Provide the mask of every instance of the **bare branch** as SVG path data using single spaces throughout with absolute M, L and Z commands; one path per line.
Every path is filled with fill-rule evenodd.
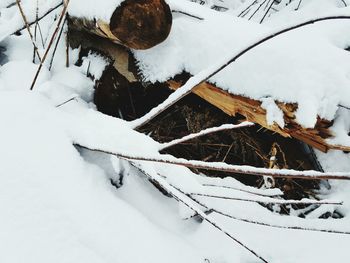
M 38 48 L 34 40 L 34 38 L 32 34 L 26 17 L 20 2 L 20 0 L 16 0 L 17 5 L 19 9 L 21 15 L 26 28 L 32 43 L 32 46 L 33 44 L 35 54 L 38 56 L 39 61 L 41 61 L 42 60 L 38 50 Z
M 172 13 L 177 13 L 185 15 L 190 17 L 193 18 L 200 20 L 204 20 L 204 18 L 191 14 L 188 13 L 183 11 L 177 10 L 172 10 Z
M 262 176 L 269 176 L 279 178 L 299 179 L 312 180 L 326 180 L 324 179 L 350 180 L 350 173 L 333 172 L 325 173 L 310 170 L 306 171 L 300 171 L 285 169 L 271 169 L 254 167 L 250 166 L 236 165 L 232 165 L 224 163 L 216 162 L 207 162 L 192 160 L 181 159 L 170 156 L 158 155 L 160 156 L 151 157 L 139 156 L 122 153 L 108 151 L 101 149 L 87 147 L 82 145 L 76 144 L 78 146 L 92 151 L 101 152 L 112 155 L 116 156 L 121 159 L 163 163 L 176 165 L 183 166 L 190 168 L 194 168 L 208 170 L 218 171 L 236 174 L 240 174 Z
M 254 123 L 248 122 L 243 122 L 237 125 L 231 124 L 225 124 L 218 127 L 214 127 L 203 130 L 197 133 L 195 133 L 185 136 L 182 138 L 178 139 L 165 143 L 161 144 L 160 151 L 168 148 L 181 143 L 210 134 L 226 130 L 229 130 L 241 128 L 254 126 Z
M 235 237 L 227 231 L 218 223 L 199 208 L 197 207 L 198 203 L 195 202 L 190 198 L 172 186 L 165 180 L 162 177 L 155 173 L 149 173 L 134 163 L 130 164 L 136 168 L 144 174 L 152 181 L 156 182 L 159 186 L 166 190 L 173 198 L 184 205 L 188 208 L 196 213 L 204 220 L 224 234 L 236 243 L 237 243 L 252 254 L 263 262 L 268 263 L 268 261 L 261 256 L 242 242 Z
M 230 186 L 222 185 L 208 184 L 204 183 L 206 184 L 202 184 L 203 186 L 208 187 L 214 187 L 219 188 L 228 189 L 232 190 L 246 193 L 258 196 L 269 197 L 273 197 L 282 196 L 283 194 L 284 193 L 278 194 L 273 194 L 269 193 L 267 191 L 273 189 L 270 189 L 266 190 L 265 189 L 263 193 L 262 190 L 260 189 L 256 189 L 261 191 L 262 192 L 257 192 L 248 190 L 246 189 Z M 267 192 L 265 193 L 264 192 Z
M 288 200 L 272 198 L 267 197 L 253 198 L 247 198 L 233 197 L 221 195 L 222 196 L 209 194 L 199 193 L 189 193 L 189 195 L 194 196 L 206 197 L 220 199 L 239 201 L 250 202 L 268 204 L 290 205 L 294 204 L 301 205 L 310 205 L 314 204 L 319 205 L 325 204 L 330 205 L 342 205 L 343 203 L 342 201 L 326 200 Z
M 268 223 L 255 220 L 247 218 L 240 217 L 225 213 L 221 211 L 216 209 L 210 208 L 196 199 L 192 197 L 190 197 L 193 201 L 197 202 L 200 205 L 204 207 L 204 208 L 216 213 L 228 218 L 235 220 L 244 222 L 246 223 L 259 225 L 267 227 L 277 228 L 291 230 L 300 230 L 304 231 L 321 232 L 326 233 L 339 234 L 350 235 L 350 231 L 341 231 L 329 229 L 324 229 L 307 227 L 299 226 L 289 226 L 273 224 Z
M 44 55 L 41 61 L 34 78 L 30 88 L 30 90 L 33 90 L 34 87 L 41 70 L 43 65 L 54 42 L 55 38 L 57 34 L 60 29 L 62 23 L 66 14 L 69 2 L 69 0 L 67 0 L 67 2 L 64 6 L 61 13 L 60 17 L 55 30 L 51 37 L 51 38 L 47 47 Z
M 65 22 L 66 24 L 67 18 L 66 16 L 65 19 L 63 23 L 63 26 L 62 26 L 58 36 L 56 42 L 53 53 L 51 59 L 49 66 L 49 70 L 51 70 L 53 63 L 56 52 L 63 32 L 65 27 L 64 26 Z
M 40 17 L 34 21 L 30 22 L 28 22 L 29 27 L 40 21 L 48 15 L 50 14 L 64 4 L 62 3 L 64 2 L 62 2 L 50 9 L 44 14 Z M 16 33 L 25 29 L 26 29 L 26 25 L 24 25 L 24 26 L 16 30 L 17 31 L 12 33 Z

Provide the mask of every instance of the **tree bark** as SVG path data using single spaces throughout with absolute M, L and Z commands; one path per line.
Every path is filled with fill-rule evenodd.
M 139 49 L 141 50 L 148 49 L 164 41 L 168 36 L 170 32 L 172 24 L 172 16 L 170 8 L 165 2 L 164 0 L 125 0 L 114 11 L 110 21 L 97 20 L 97 21 L 84 18 L 70 17 L 70 27 L 78 31 L 83 30 L 101 37 L 107 38 L 112 41 L 132 49 Z

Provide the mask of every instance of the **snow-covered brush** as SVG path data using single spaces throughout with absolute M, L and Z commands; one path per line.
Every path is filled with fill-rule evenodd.
M 306 21 L 271 33 L 251 43 L 237 52 L 228 56 L 218 63 L 194 76 L 182 87 L 161 104 L 139 119 L 131 122 L 126 122 L 107 117 L 92 110 L 85 104 L 80 108 L 80 103 L 76 96 L 67 98 L 59 103 L 54 103 L 55 117 L 64 112 L 57 128 L 63 126 L 70 143 L 74 144 L 78 150 L 85 149 L 90 152 L 102 153 L 119 161 L 126 163 L 141 172 L 148 180 L 188 209 L 194 216 L 198 216 L 220 232 L 252 254 L 263 262 L 268 262 L 268 259 L 246 242 L 241 241 L 244 237 L 237 234 L 219 219 L 234 220 L 260 226 L 292 230 L 298 230 L 350 235 L 349 231 L 341 229 L 336 220 L 304 219 L 271 213 L 265 207 L 269 205 L 294 205 L 318 207 L 322 212 L 343 205 L 343 201 L 334 200 L 305 198 L 300 200 L 290 200 L 282 198 L 284 193 L 277 188 L 261 189 L 247 186 L 236 181 L 232 178 L 227 178 L 223 180 L 193 173 L 189 168 L 230 173 L 233 177 L 237 174 L 264 177 L 312 180 L 350 180 L 350 173 L 323 172 L 313 171 L 299 171 L 288 169 L 271 169 L 248 166 L 228 164 L 224 162 L 209 162 L 183 159 L 159 153 L 169 148 L 199 137 L 223 131 L 250 127 L 255 124 L 248 122 L 244 122 L 237 124 L 228 124 L 203 130 L 166 143 L 157 143 L 147 136 L 134 131 L 139 127 L 148 122 L 191 92 L 197 85 L 213 76 L 254 48 L 277 36 L 304 26 L 323 21 L 329 20 L 350 19 L 348 15 L 322 17 Z M 42 58 L 31 88 L 35 85 L 37 78 L 57 35 L 62 35 L 68 1 L 64 6 L 54 31 L 49 40 L 49 44 Z M 264 11 L 261 23 L 271 10 L 274 0 L 254 1 L 250 3 L 250 8 L 245 14 L 252 12 L 251 17 L 257 15 L 260 10 Z M 266 217 L 241 213 L 238 207 L 240 203 L 249 206 L 251 212 L 264 210 L 268 214 L 270 221 Z M 35 21 L 29 21 L 23 15 L 24 26 L 28 31 L 36 54 L 37 48 L 29 27 L 37 23 L 42 16 L 37 15 Z M 192 14 L 179 9 L 177 12 L 200 18 L 197 14 Z M 231 204 L 224 209 L 220 206 L 223 202 Z M 43 14 L 48 14 L 62 5 L 61 4 Z M 133 142 L 133 135 L 138 136 L 139 141 Z M 54 49 L 54 54 L 58 44 L 58 40 Z M 121 172 L 114 167 L 114 172 Z M 276 217 L 282 221 L 275 222 Z M 127 145 L 123 150 L 123 145 Z M 148 149 L 139 149 L 143 147 Z
M 243 56 L 250 51 L 270 40 L 294 30 L 316 23 L 327 21 L 336 20 L 350 20 L 350 15 L 333 15 L 331 16 L 326 16 L 307 20 L 303 22 L 281 29 L 276 30 L 273 32 L 256 40 L 237 51 L 233 54 L 228 55 L 215 64 L 201 71 L 197 74 L 190 78 L 182 87 L 178 89 L 173 93 L 163 102 L 156 107 L 151 110 L 146 114 L 142 117 L 132 122 L 133 127 L 136 129 L 141 126 L 142 126 L 160 114 L 180 100 L 193 91 L 194 88 L 203 82 L 208 80 Z

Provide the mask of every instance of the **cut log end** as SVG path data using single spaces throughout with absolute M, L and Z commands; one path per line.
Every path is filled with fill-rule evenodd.
M 136 1 L 132 0 L 127 0 L 122 2 L 121 6 L 116 9 L 111 18 L 110 23 L 110 28 L 113 35 L 117 37 L 119 41 L 128 47 L 135 49 L 148 49 L 164 41 L 168 36 L 170 32 L 172 23 L 172 17 L 170 7 L 162 0 L 140 0 Z

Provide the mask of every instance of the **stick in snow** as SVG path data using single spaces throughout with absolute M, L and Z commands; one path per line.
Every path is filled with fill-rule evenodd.
M 34 38 L 31 31 L 26 17 L 20 2 L 20 0 L 16 0 L 17 5 L 19 9 L 21 15 L 26 28 L 30 38 L 33 46 L 34 48 L 34 52 L 38 57 L 39 61 L 41 61 L 42 60 L 38 50 L 38 48 L 34 40 Z
M 131 164 L 133 166 L 147 176 L 151 180 L 155 182 L 169 193 L 174 199 L 183 204 L 191 210 L 199 215 L 202 219 L 206 221 L 211 225 L 227 236 L 232 240 L 247 250 L 252 254 L 263 262 L 268 263 L 268 261 L 247 246 L 227 231 L 204 212 L 199 208 L 196 207 L 196 203 L 187 196 L 173 187 L 165 180 L 162 177 L 155 173 L 151 174 L 146 171 L 134 163 L 132 161 Z
M 292 230 L 298 230 L 307 231 L 318 232 L 335 234 L 339 234 L 350 235 L 350 231 L 341 231 L 329 229 L 322 229 L 306 227 L 298 226 L 288 226 L 272 224 L 254 220 L 246 218 L 239 217 L 225 213 L 216 209 L 210 208 L 196 199 L 190 196 L 190 198 L 201 206 L 202 206 L 206 209 L 228 218 L 235 220 L 240 221 L 251 224 L 261 225 L 262 226 L 276 228 Z
M 207 212 L 216 213 L 225 217 L 235 220 L 251 224 L 262 225 L 260 226 L 269 227 L 282 229 L 293 230 L 298 230 L 307 231 L 318 232 L 334 234 L 339 234 L 350 235 L 350 231 L 343 231 L 328 229 L 323 229 L 307 227 L 291 225 L 292 226 L 279 225 L 257 221 L 252 219 L 239 217 L 229 214 L 223 212 L 219 210 L 212 208 L 209 207 L 192 196 L 188 195 L 178 188 L 170 183 L 169 183 L 171 186 L 183 194 L 187 195 L 187 196 L 201 207 L 203 207 Z
M 44 55 L 42 59 L 35 75 L 33 81 L 31 85 L 30 90 L 33 90 L 34 87 L 41 70 L 46 59 L 57 34 L 60 29 L 62 21 L 63 21 L 66 14 L 68 8 L 69 0 L 67 0 L 66 2 L 65 0 L 64 6 L 61 13 L 60 17 L 55 30 L 51 37 L 50 41 L 48 45 Z

